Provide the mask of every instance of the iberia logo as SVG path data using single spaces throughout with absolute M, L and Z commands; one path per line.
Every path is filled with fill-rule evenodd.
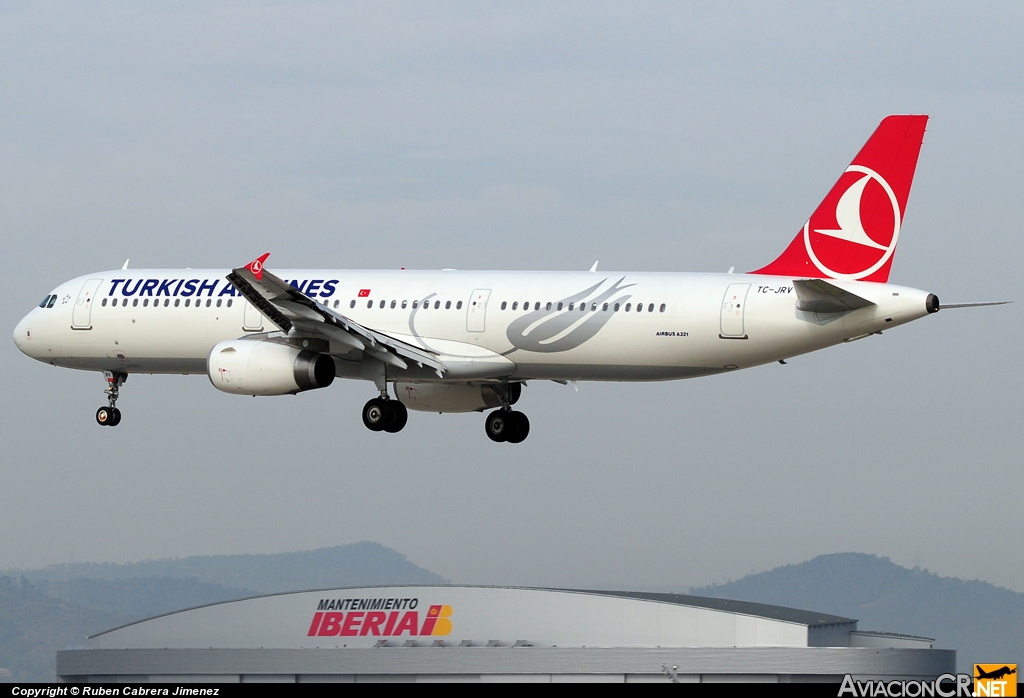
M 450 634 L 453 628 L 451 619 L 452 609 L 450 605 L 430 605 L 421 623 L 419 610 L 381 610 L 361 611 L 357 610 L 337 611 L 317 611 L 314 615 L 306 636 L 328 637 L 339 636 L 368 636 L 397 637 L 407 634 L 411 636 L 444 636 Z
M 974 673 L 975 689 L 973 695 L 981 697 L 995 696 L 1006 697 L 1017 695 L 1016 664 L 974 664 Z

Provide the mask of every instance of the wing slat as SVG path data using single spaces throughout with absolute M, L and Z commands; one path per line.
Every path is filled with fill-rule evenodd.
M 265 269 L 260 269 L 260 279 L 247 267 L 232 269 L 227 278 L 242 295 L 283 331 L 289 332 L 297 326 L 308 331 L 318 332 L 328 339 L 333 339 L 354 349 L 360 350 L 391 365 L 404 369 L 409 366 L 403 358 L 422 366 L 426 365 L 440 373 L 446 371 L 446 367 L 436 354 L 419 348 L 381 332 L 363 326 L 321 304 L 315 302 L 300 291 Z

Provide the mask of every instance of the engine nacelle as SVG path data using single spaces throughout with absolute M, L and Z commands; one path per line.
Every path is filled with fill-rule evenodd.
M 213 348 L 208 358 L 208 374 L 213 386 L 222 391 L 235 394 L 268 396 L 290 394 L 329 386 L 335 378 L 335 361 L 328 355 L 274 342 L 242 339 L 221 342 Z
M 500 392 L 502 386 L 486 384 L 448 383 L 399 383 L 395 383 L 395 391 L 400 401 L 409 409 L 419 411 L 452 413 L 481 411 L 501 405 Z

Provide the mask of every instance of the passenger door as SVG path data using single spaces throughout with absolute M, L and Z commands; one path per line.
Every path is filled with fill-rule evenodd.
M 89 279 L 83 286 L 79 294 L 73 309 L 72 328 L 80 330 L 91 330 L 91 309 L 94 302 L 97 291 L 103 280 L 101 279 Z
M 720 320 L 720 338 L 747 339 L 744 329 L 744 315 L 746 307 L 746 298 L 751 284 L 747 283 L 729 284 L 723 299 Z

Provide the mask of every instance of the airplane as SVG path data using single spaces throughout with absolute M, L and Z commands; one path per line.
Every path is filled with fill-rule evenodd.
M 97 409 L 96 422 L 114 427 L 120 423 L 119 390 L 130 374 L 206 374 L 216 389 L 237 395 L 289 395 L 330 386 L 336 377 L 372 381 L 378 394 L 364 405 L 361 418 L 369 430 L 396 433 L 406 425 L 409 411 L 486 412 L 485 433 L 494 442 L 521 443 L 531 431 L 528 417 L 514 408 L 527 381 L 662 381 L 714 375 L 774 362 L 876 334 L 947 308 L 1000 304 L 975 302 L 941 306 L 935 293 L 887 283 L 928 118 L 923 115 L 893 115 L 884 119 L 786 249 L 771 264 L 744 274 L 620 272 L 572 271 L 267 270 L 268 253 L 232 270 L 150 269 L 105 271 L 81 276 L 58 286 L 16 325 L 14 341 L 25 355 L 52 365 L 104 373 L 108 404 Z
M 1005 665 L 998 669 L 988 672 L 984 671 L 976 664 L 976 674 L 975 679 L 991 679 L 998 680 L 1016 673 L 1016 668 L 1011 668 Z

